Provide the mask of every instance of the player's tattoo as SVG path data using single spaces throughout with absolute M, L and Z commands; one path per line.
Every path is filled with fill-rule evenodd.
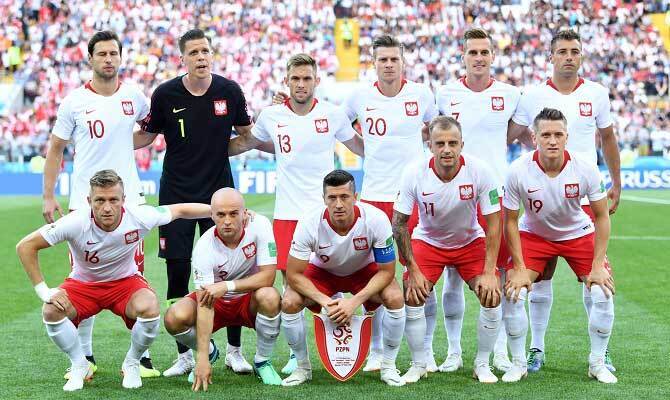
M 410 236 L 408 228 L 408 224 L 409 216 L 394 210 L 392 221 L 392 225 L 393 235 L 398 247 L 399 252 L 409 265 L 410 261 L 413 261 L 413 256 L 410 239 Z

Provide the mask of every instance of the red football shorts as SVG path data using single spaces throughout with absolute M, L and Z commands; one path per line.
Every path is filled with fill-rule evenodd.
M 482 274 L 484 270 L 486 250 L 484 238 L 477 238 L 466 246 L 456 249 L 441 249 L 418 239 L 412 239 L 411 244 L 414 257 L 423 275 L 434 284 L 440 279 L 445 267 L 450 266 L 456 268 L 462 279 L 466 282 L 477 276 Z M 404 280 L 409 279 L 409 274 L 406 270 L 403 275 Z
M 134 293 L 141 289 L 145 288 L 153 291 L 145 279 L 140 275 L 135 275 L 118 280 L 105 282 L 84 282 L 70 278 L 66 278 L 60 288 L 66 291 L 70 301 L 77 312 L 77 316 L 73 323 L 77 326 L 81 321 L 97 314 L 104 309 L 109 310 L 123 319 L 128 329 L 132 328 L 135 321 L 126 317 L 125 312 L 127 305 Z
M 288 254 L 290 249 L 292 240 L 298 221 L 294 220 L 279 220 L 275 219 L 273 222 L 273 231 L 277 249 L 277 270 L 286 271 Z
M 523 257 L 526 268 L 538 272 L 539 274 L 537 281 L 541 280 L 547 262 L 554 257 L 560 256 L 565 259 L 578 278 L 587 275 L 591 272 L 594 253 L 594 244 L 595 234 L 591 233 L 581 237 L 573 239 L 560 241 L 550 241 L 532 233 L 524 232 L 520 232 L 521 244 Z M 605 258 L 605 267 L 611 275 L 610 263 Z M 510 263 L 507 267 L 512 267 Z
M 379 269 L 376 263 L 373 262 L 352 274 L 347 276 L 337 276 L 326 271 L 311 264 L 305 269 L 304 276 L 308 278 L 315 286 L 320 291 L 329 297 L 339 292 L 356 294 L 366 286 Z M 380 304 L 369 300 L 364 303 L 365 311 L 371 311 L 376 310 Z M 321 312 L 321 306 L 317 304 L 309 308 L 316 313 Z
M 504 208 L 502 208 L 500 216 L 500 221 L 501 239 L 496 266 L 500 267 L 505 267 L 508 263 L 510 256 L 504 234 Z M 477 205 L 477 218 L 478 222 L 485 232 L 489 230 L 485 219 L 481 212 L 479 205 Z M 499 198 L 500 204 L 502 204 L 502 198 Z
M 220 298 L 215 300 L 214 305 L 214 310 L 213 333 L 224 327 L 233 326 L 245 326 L 251 328 L 255 327 L 256 314 L 250 311 L 250 306 L 252 291 L 243 295 L 233 298 Z M 193 299 L 197 304 L 197 296 L 195 292 L 191 292 L 187 297 Z

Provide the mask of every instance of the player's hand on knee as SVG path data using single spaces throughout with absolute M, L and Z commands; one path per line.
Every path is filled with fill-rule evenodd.
M 429 295 L 430 291 L 430 283 L 421 272 L 417 268 L 415 272 L 410 272 L 407 282 L 406 300 L 415 304 L 421 304 L 425 303 L 425 298 Z
M 591 273 L 587 277 L 586 284 L 589 289 L 594 285 L 600 286 L 603 291 L 608 298 L 615 293 L 615 288 L 613 278 L 610 274 L 603 266 L 599 268 L 592 268 Z
M 483 306 L 488 308 L 497 306 L 500 303 L 501 293 L 498 283 L 498 279 L 495 273 L 484 273 L 479 278 L 475 288 L 475 292 L 480 300 L 480 302 Z
M 272 102 L 273 105 L 280 104 L 284 103 L 289 97 L 288 94 L 282 91 L 279 91 L 273 95 Z
M 66 313 L 72 306 L 67 294 L 64 290 L 57 290 L 51 297 L 48 303 L 53 305 L 59 310 Z
M 515 268 L 507 271 L 507 280 L 504 287 L 507 300 L 516 303 L 518 300 L 520 292 L 524 287 L 528 291 L 530 291 L 531 283 L 530 279 L 525 268 L 519 269 Z
M 61 218 L 63 214 L 63 212 L 59 202 L 55 198 L 44 199 L 43 210 L 43 217 L 47 223 L 52 223 L 56 220 L 54 218 L 57 211 Z
M 203 391 L 207 391 L 208 386 L 212 384 L 211 371 L 211 364 L 208 360 L 203 361 L 198 361 L 195 368 L 194 373 L 194 381 L 192 385 L 192 391 L 198 391 L 201 387 Z

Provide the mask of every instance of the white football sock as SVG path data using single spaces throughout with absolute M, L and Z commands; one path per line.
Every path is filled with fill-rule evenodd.
M 444 324 L 448 339 L 448 354 L 462 354 L 461 343 L 461 333 L 465 308 L 465 298 L 463 288 L 464 283 L 462 279 L 455 268 L 446 268 L 443 274 L 444 280 L 442 295 L 442 301 L 444 313 Z
M 260 313 L 257 313 L 255 321 L 255 327 L 257 335 L 257 349 L 254 358 L 254 363 L 262 363 L 270 358 L 278 335 L 279 335 L 281 320 L 279 315 L 272 317 L 265 316 Z
M 385 316 L 383 320 L 383 361 L 395 363 L 397 357 L 403 334 L 405 330 L 406 317 L 405 308 L 403 307 L 395 310 L 386 309 Z
M 587 316 L 588 317 L 590 317 L 590 315 L 592 307 L 592 301 L 591 292 L 586 285 L 586 284 L 582 283 L 583 289 L 583 302 Z
M 192 327 L 187 330 L 181 333 L 176 334 L 172 335 L 175 339 L 175 340 L 184 345 L 188 347 L 189 349 L 197 351 L 197 333 L 195 327 Z M 211 354 L 214 350 L 214 344 L 210 341 L 209 343 L 208 354 Z
M 302 311 L 298 313 L 292 314 L 281 312 L 281 324 L 283 327 L 288 344 L 295 355 L 298 365 L 310 366 L 307 348 L 305 326 Z
M 88 361 L 86 359 L 79 342 L 76 326 L 67 318 L 63 318 L 62 320 L 55 322 L 51 322 L 43 321 L 46 327 L 47 333 L 50 338 L 59 349 L 67 355 L 70 360 L 72 365 L 87 365 Z
M 426 322 L 423 305 L 415 307 L 406 305 L 406 317 L 405 334 L 412 359 L 414 363 L 425 367 L 426 363 L 426 353 L 424 347 L 424 340 L 426 333 Z
M 544 351 L 545 345 L 545 336 L 549 321 L 551 309 L 553 301 L 553 289 L 551 280 L 544 280 L 532 284 L 532 289 L 529 295 L 529 313 L 531 333 L 531 343 L 530 347 Z
M 591 288 L 591 294 L 593 302 L 589 319 L 589 334 L 591 341 L 591 349 L 590 360 L 599 359 L 604 358 L 608 343 L 611 334 L 614 318 L 614 313 L 613 296 L 607 298 L 601 287 L 594 284 Z
M 158 334 L 160 322 L 160 315 L 152 318 L 145 318 L 137 317 L 136 321 L 131 331 L 131 344 L 126 356 L 127 359 L 135 360 L 139 360 L 144 352 L 146 351 L 153 342 Z
M 437 300 L 435 290 L 432 290 L 429 294 L 424 305 L 424 311 L 426 323 L 426 333 L 424 339 L 424 348 L 427 355 L 433 355 L 433 340 L 436 324 L 437 304 Z
M 502 318 L 502 309 L 500 305 L 498 307 L 492 308 L 487 308 L 480 306 L 480 311 L 477 328 L 478 340 L 478 347 L 476 359 L 476 363 L 483 362 L 488 363 L 492 351 L 497 337 Z
M 92 316 L 80 322 L 77 328 L 79 340 L 82 350 L 85 356 L 93 356 L 92 343 L 93 328 L 95 320 L 95 316 Z
M 374 315 L 372 319 L 372 328 L 371 341 L 370 352 L 376 354 L 383 354 L 383 321 L 386 308 L 381 304 L 376 310 Z
M 503 297 L 505 304 L 503 308 L 503 317 L 511 355 L 513 360 L 525 362 L 526 358 L 526 354 L 525 350 L 528 327 L 528 320 L 524 306 L 527 298 L 527 291 L 524 287 L 520 292 L 518 301 L 515 303 L 509 302 Z

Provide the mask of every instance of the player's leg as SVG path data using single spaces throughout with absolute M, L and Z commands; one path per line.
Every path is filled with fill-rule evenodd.
M 499 371 L 506 372 L 512 367 L 512 363 L 508 356 L 508 347 L 506 327 L 504 323 L 502 323 L 494 346 L 493 367 Z M 502 285 L 505 281 L 505 268 L 499 267 L 500 279 Z M 504 317 L 505 309 L 507 303 L 503 298 L 501 301 L 502 312 Z
M 406 318 L 405 333 L 412 361 L 410 368 L 403 376 L 404 383 L 414 383 L 427 375 L 426 366 L 426 355 L 424 339 L 426 335 L 426 323 L 424 302 L 408 299 L 407 294 L 407 280 L 404 281 Z
M 194 238 L 196 221 L 190 220 L 178 219 L 166 225 L 159 227 L 159 257 L 164 258 L 166 262 L 168 283 L 167 288 L 167 301 L 168 307 L 175 303 L 188 294 L 191 269 L 190 257 Z M 195 364 L 192 351 L 186 346 L 177 341 L 178 356 L 172 366 L 163 372 L 163 376 L 177 376 L 187 374 L 191 371 Z
M 385 306 L 381 306 L 376 309 L 372 319 L 372 330 L 370 352 L 366 364 L 362 370 L 366 372 L 380 371 L 383 358 L 383 322 L 385 311 Z
M 265 287 L 255 291 L 251 297 L 249 308 L 252 314 L 256 314 L 255 321 L 255 327 L 257 335 L 257 349 L 254 358 L 254 373 L 259 376 L 264 384 L 273 385 L 281 385 L 282 380 L 275 370 L 270 361 L 272 354 L 280 329 L 281 320 L 280 316 L 281 306 L 281 298 L 278 291 L 273 287 Z
M 126 321 L 133 320 L 131 335 L 131 343 L 122 366 L 122 371 L 124 375 L 122 386 L 129 389 L 142 387 L 142 383 L 140 373 L 140 359 L 150 346 L 158 335 L 160 322 L 160 309 L 156 295 L 148 286 L 142 277 L 131 277 L 130 279 L 136 278 L 145 283 L 145 287 L 138 288 L 136 282 L 128 281 L 128 288 L 123 289 L 130 292 L 128 301 L 126 299 L 125 312 Z M 124 304 L 121 299 L 119 305 Z
M 463 366 L 461 343 L 461 335 L 465 306 L 465 299 L 463 287 L 464 283 L 458 272 L 455 268 L 446 268 L 443 274 L 444 279 L 442 293 L 442 301 L 444 313 L 444 324 L 448 340 L 448 354 L 446 359 L 439 367 L 439 372 L 452 372 L 457 370 Z
M 277 259 L 277 270 L 280 271 L 282 279 L 282 296 L 288 285 L 286 275 L 286 265 L 291 243 L 295 229 L 297 225 L 297 221 L 291 220 L 281 220 L 275 219 L 273 222 L 273 233 L 276 241 Z M 297 367 L 297 363 L 295 355 L 291 349 L 290 351 L 289 358 L 287 362 L 281 370 L 282 374 L 290 375 Z M 305 323 L 304 318 L 304 312 L 302 313 L 303 323 Z
M 282 382 L 282 386 L 295 386 L 312 379 L 312 371 L 306 341 L 306 329 L 303 315 L 303 311 L 306 305 L 312 306 L 316 303 L 304 297 L 295 291 L 288 285 L 281 302 L 281 321 L 286 337 L 288 344 L 296 358 L 297 368 L 286 378 Z
M 426 366 L 427 372 L 437 372 L 438 368 L 434 357 L 433 342 L 437 316 L 437 299 L 436 292 L 433 288 L 427 298 L 424 307 L 424 311 L 426 322 L 426 334 L 424 338 L 424 348 L 426 360 Z
M 553 257 L 547 264 L 541 280 L 533 284 L 528 297 L 528 302 L 531 337 L 531 341 L 528 359 L 528 372 L 538 372 L 545 363 L 545 337 L 548 326 L 553 299 L 553 295 L 552 278 L 556 268 L 557 262 L 557 257 Z
M 52 304 L 44 304 L 42 312 L 43 321 L 45 325 L 48 336 L 59 349 L 68 356 L 71 363 L 69 378 L 62 390 L 69 391 L 79 390 L 83 388 L 84 380 L 91 377 L 93 373 L 90 363 L 86 358 L 79 342 L 77 329 L 72 321 L 76 321 L 78 316 L 77 309 L 68 295 L 68 305 L 64 311 L 62 311 Z M 93 307 L 80 307 L 80 309 L 96 310 L 94 304 Z
M 386 307 L 386 314 L 383 320 L 383 357 L 380 372 L 381 380 L 392 386 L 401 386 L 406 384 L 396 369 L 396 361 L 405 328 L 406 320 L 406 312 L 402 290 L 395 279 L 380 294 L 373 296 L 370 300 L 374 302 L 378 301 Z M 375 298 L 379 295 L 379 299 Z M 372 304 L 369 300 L 368 304 Z

